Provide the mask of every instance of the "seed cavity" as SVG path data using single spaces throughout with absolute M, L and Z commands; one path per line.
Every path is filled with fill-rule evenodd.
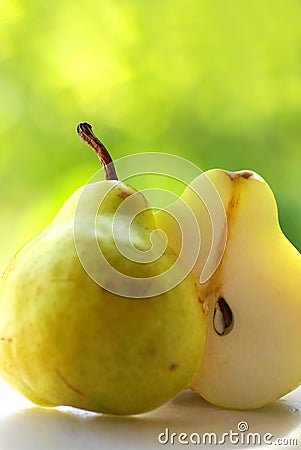
M 213 321 L 214 328 L 217 334 L 221 336 L 228 334 L 232 330 L 233 326 L 233 315 L 230 307 L 224 298 L 220 297 L 216 303 L 214 312 Z

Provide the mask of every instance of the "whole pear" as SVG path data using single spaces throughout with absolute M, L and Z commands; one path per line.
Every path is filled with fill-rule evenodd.
M 88 410 L 113 414 L 137 414 L 156 408 L 173 397 L 188 385 L 198 369 L 202 356 L 205 338 L 205 323 L 197 280 L 193 275 L 184 276 L 186 269 L 175 253 L 156 232 L 155 217 L 144 196 L 128 185 L 118 180 L 110 157 L 88 123 L 81 123 L 78 127 L 79 136 L 95 150 L 104 167 L 107 180 L 86 185 L 78 190 L 68 199 L 51 224 L 22 248 L 11 261 L 1 280 L 0 293 L 0 375 L 35 404 L 50 407 L 67 405 Z M 144 255 L 152 257 L 144 261 Z M 169 270 L 176 266 L 176 271 Z
M 229 172 L 221 169 L 214 169 L 201 174 L 183 192 L 181 200 L 192 209 L 199 224 L 201 240 L 201 249 L 193 271 L 200 280 L 200 289 L 206 313 L 207 335 L 204 353 L 200 367 L 191 384 L 192 388 L 213 404 L 231 409 L 253 409 L 272 402 L 297 387 L 301 381 L 301 255 L 287 239 L 280 228 L 275 198 L 269 186 L 259 175 L 252 171 Z M 178 200 L 165 211 L 157 213 L 157 224 L 168 236 L 170 245 L 178 252 L 181 244 L 179 231 L 171 215 L 181 209 L 181 204 Z M 190 241 L 191 249 L 199 243 Z

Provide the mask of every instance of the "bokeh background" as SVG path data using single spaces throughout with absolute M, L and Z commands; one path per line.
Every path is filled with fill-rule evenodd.
M 1 269 L 23 242 L 29 239 L 49 223 L 65 199 L 78 187 L 86 182 L 98 168 L 97 158 L 77 137 L 75 127 L 79 121 L 88 120 L 110 149 L 114 158 L 138 152 L 161 151 L 182 156 L 197 164 L 204 170 L 215 167 L 256 170 L 268 181 L 277 198 L 281 225 L 288 238 L 301 250 L 301 198 L 300 194 L 301 140 L 301 2 L 297 0 L 230 0 L 154 0 L 150 2 L 139 0 L 110 0 L 79 2 L 68 0 L 45 2 L 38 0 L 0 0 L 0 174 L 1 202 L 0 215 Z

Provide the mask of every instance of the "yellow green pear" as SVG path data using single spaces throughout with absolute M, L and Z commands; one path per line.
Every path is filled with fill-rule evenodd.
M 0 375 L 33 402 L 50 407 L 65 405 L 111 414 L 137 414 L 156 408 L 173 397 L 188 385 L 198 369 L 203 351 L 206 325 L 199 297 L 198 283 L 193 275 L 185 276 L 187 269 L 157 232 L 154 215 L 143 195 L 124 183 L 118 180 L 110 157 L 87 123 L 81 123 L 78 127 L 79 136 L 95 150 L 105 169 L 107 180 L 86 185 L 74 193 L 66 202 L 52 223 L 16 254 L 3 275 L 0 288 Z
M 201 249 L 193 271 L 200 279 L 201 295 L 206 313 L 207 335 L 203 358 L 199 369 L 191 384 L 192 388 L 213 404 L 232 409 L 248 409 L 257 408 L 275 400 L 297 387 L 301 382 L 301 255 L 285 236 L 279 225 L 276 201 L 268 184 L 258 175 L 251 171 L 231 172 L 215 169 L 202 174 L 184 191 L 181 201 L 188 205 L 194 213 L 199 225 L 201 241 Z M 169 213 L 162 211 L 157 214 L 157 226 L 165 231 L 170 245 L 179 253 L 181 240 L 180 230 L 172 216 L 175 211 L 179 214 L 181 206 L 179 201 L 167 208 Z M 197 246 L 199 242 L 190 242 L 191 246 Z

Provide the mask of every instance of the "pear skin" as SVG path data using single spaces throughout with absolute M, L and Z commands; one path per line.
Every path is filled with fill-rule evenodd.
M 177 267 L 181 276 L 176 283 L 174 278 L 167 275 L 179 259 L 175 253 L 156 232 L 156 222 L 144 196 L 129 186 L 115 179 L 116 172 L 111 169 L 106 171 L 108 180 L 85 186 L 77 191 L 67 200 L 52 223 L 17 253 L 3 275 L 0 285 L 0 375 L 35 404 L 50 407 L 65 405 L 108 414 L 137 414 L 156 408 L 172 398 L 189 385 L 199 366 L 204 346 L 206 326 L 200 296 L 198 283 L 194 275 L 182 276 L 186 269 L 180 260 Z M 129 250 L 141 257 L 155 246 L 165 250 L 148 262 L 135 260 L 122 253 Z M 98 152 L 102 145 L 92 134 L 89 124 L 80 124 L 88 143 Z M 84 260 L 100 283 L 85 270 L 80 257 Z M 95 209 L 100 193 L 106 194 L 99 208 Z M 133 217 L 129 217 L 137 205 L 142 211 Z M 124 221 L 131 224 L 130 234 L 125 233 Z M 124 287 L 118 280 L 116 273 L 123 276 Z M 112 235 L 115 221 L 118 240 Z M 103 265 L 94 255 L 103 254 Z M 114 293 L 116 289 L 122 290 L 120 295 Z

